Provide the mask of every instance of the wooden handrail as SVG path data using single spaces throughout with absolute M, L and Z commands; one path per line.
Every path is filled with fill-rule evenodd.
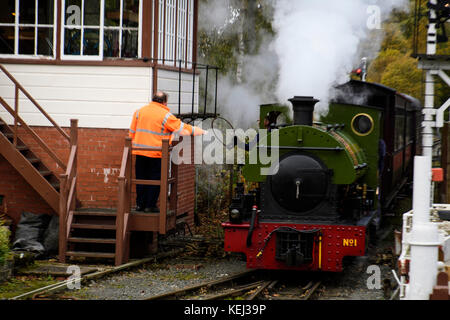
M 76 208 L 76 202 L 77 194 L 76 190 L 77 178 L 78 134 L 77 127 L 78 129 L 78 120 L 71 119 L 71 135 L 70 139 L 71 149 L 67 166 L 65 173 L 60 175 L 60 193 L 59 226 L 59 258 L 60 262 L 64 263 L 66 258 L 67 239 L 69 238 L 70 228 L 73 218 L 73 212 Z
M 162 152 L 161 165 L 161 180 L 150 180 L 132 179 L 132 150 L 145 150 L 158 151 L 157 149 L 141 148 L 133 148 L 131 138 L 126 137 L 125 141 L 124 152 L 123 150 L 120 172 L 118 179 L 119 186 L 118 205 L 116 223 L 116 264 L 123 263 L 125 251 L 125 241 L 127 237 L 128 230 L 127 226 L 128 222 L 128 218 L 131 211 L 131 204 L 132 186 L 136 184 L 155 185 L 160 185 L 160 202 L 159 225 L 159 234 L 166 234 L 167 230 L 167 212 L 169 208 L 168 193 L 168 186 L 175 183 L 177 179 L 169 177 L 170 153 L 171 149 L 168 138 L 163 140 L 162 147 L 158 150 Z
M 15 87 L 14 104 L 14 109 L 2 98 L 0 96 L 0 102 L 6 110 L 10 113 L 14 120 L 13 131 L 13 142 L 14 146 L 17 146 L 19 124 L 26 129 L 26 130 L 44 151 L 49 154 L 52 159 L 64 170 L 66 170 L 66 166 L 64 163 L 34 131 L 25 122 L 19 115 L 19 97 L 20 91 L 27 97 L 44 116 L 62 136 L 65 139 L 70 142 L 71 138 L 49 115 L 29 93 L 24 88 L 4 66 L 0 64 L 0 70 L 11 80 Z
M 132 147 L 130 138 L 126 138 L 125 145 L 122 157 L 120 173 L 118 179 L 118 204 L 116 220 L 116 247 L 115 264 L 119 265 L 123 263 L 126 250 L 125 245 L 128 229 L 127 231 L 129 213 L 131 212 L 131 158 L 132 154 L 131 153 Z
M 3 65 L 0 64 L 0 68 L 11 81 L 15 84 L 16 88 L 16 103 L 18 103 L 18 95 L 17 93 L 20 89 L 23 93 L 37 108 L 47 119 L 59 132 L 63 137 L 70 141 L 70 138 L 58 125 L 45 111 L 39 104 L 23 87 L 6 69 Z
M 0 102 L 7 111 L 15 118 L 14 139 L 14 143 L 17 147 L 17 123 L 20 123 L 23 127 L 39 145 L 43 149 L 48 153 L 53 160 L 64 170 L 66 170 L 66 166 L 64 163 L 50 148 L 36 133 L 33 129 L 31 129 L 21 117 L 14 112 L 14 111 L 3 98 L 0 97 Z

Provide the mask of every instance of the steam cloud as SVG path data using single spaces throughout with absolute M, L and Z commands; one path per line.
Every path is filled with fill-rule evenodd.
M 344 83 L 349 80 L 349 73 L 357 64 L 360 57 L 359 46 L 368 36 L 371 30 L 367 24 L 372 14 L 378 14 L 368 11 L 375 6 L 379 9 L 379 20 L 386 18 L 389 12 L 395 7 L 405 7 L 408 0 L 386 1 L 354 0 L 337 1 L 333 0 L 323 0 L 319 1 L 301 0 L 294 1 L 286 0 L 276 0 L 275 5 L 275 13 L 273 25 L 277 33 L 274 45 L 279 61 L 279 79 L 276 92 L 278 98 L 281 102 L 295 95 L 313 96 L 321 100 L 316 109 L 320 113 L 326 113 L 332 85 Z M 381 37 L 370 50 L 378 51 Z
M 219 84 L 219 103 L 222 107 L 220 112 L 237 126 L 242 128 L 254 125 L 258 116 L 260 104 L 277 102 L 284 103 L 295 95 L 313 96 L 321 100 L 316 109 L 319 114 L 326 114 L 328 102 L 332 97 L 330 92 L 334 85 L 344 83 L 349 80 L 349 72 L 355 68 L 363 56 L 376 57 L 383 35 L 383 30 L 373 30 L 368 25 L 368 21 L 377 13 L 368 11 L 369 7 L 378 9 L 380 22 L 386 19 L 394 8 L 408 9 L 409 0 L 294 0 L 266 0 L 261 2 L 265 3 L 270 2 L 274 8 L 271 17 L 276 37 L 264 39 L 259 54 L 244 57 L 243 69 L 244 81 L 236 86 L 232 80 L 224 79 Z M 238 12 L 229 10 L 229 0 L 210 0 L 207 6 L 203 7 L 202 22 L 204 28 L 214 27 L 226 33 L 226 26 L 235 22 L 238 17 Z M 366 52 L 361 52 L 361 46 L 364 42 Z

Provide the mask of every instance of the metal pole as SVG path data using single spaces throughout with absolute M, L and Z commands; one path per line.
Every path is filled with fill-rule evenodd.
M 428 300 L 431 293 L 436 282 L 438 256 L 439 236 L 436 224 L 430 222 L 430 211 L 429 198 L 431 187 L 431 173 L 429 169 L 430 158 L 418 155 L 415 159 L 414 170 L 413 213 L 413 226 L 410 241 L 409 240 L 411 250 L 410 269 L 409 275 L 410 283 L 406 290 L 406 300 Z
M 216 70 L 215 89 L 215 107 L 214 115 L 216 118 L 217 114 L 217 103 L 218 87 L 218 68 L 214 69 Z
M 208 83 L 209 69 L 209 65 L 207 65 L 206 68 L 206 73 L 205 90 L 205 97 L 204 101 L 205 105 L 204 110 L 204 115 L 206 115 L 207 108 L 207 104 L 208 88 Z
M 430 158 L 430 171 L 431 169 L 431 164 L 433 148 L 434 126 L 435 125 L 433 115 L 435 114 L 434 105 L 434 99 L 435 91 L 433 71 L 431 70 L 426 70 L 425 91 L 425 100 L 423 114 L 424 114 L 423 131 L 422 129 L 423 139 L 422 143 L 423 151 L 423 155 Z M 427 39 L 427 55 L 435 55 L 436 53 L 437 32 L 436 27 L 436 20 L 437 16 L 436 11 L 431 8 L 430 11 L 430 18 Z M 429 2 L 433 5 L 437 5 L 437 0 L 432 0 Z
M 178 116 L 182 115 L 181 114 L 181 94 L 182 78 L 181 80 L 182 74 L 182 69 L 181 64 L 182 62 L 180 58 L 179 63 L 179 90 L 178 95 L 179 93 L 178 100 Z

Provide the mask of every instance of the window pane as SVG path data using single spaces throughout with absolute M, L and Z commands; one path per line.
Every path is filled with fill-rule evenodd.
M 84 32 L 84 39 L 83 44 L 84 48 L 83 51 L 83 55 L 95 55 L 95 56 L 99 55 L 99 30 L 95 29 L 85 29 Z
M 135 27 L 137 28 L 139 24 L 139 0 L 124 0 L 123 7 L 123 26 L 126 27 Z
M 119 57 L 119 30 L 104 30 L 104 57 Z
M 120 0 L 106 0 L 105 3 L 105 18 L 104 25 L 107 26 L 120 26 Z
M 53 28 L 38 28 L 38 34 L 37 53 L 40 55 L 44 55 L 53 56 Z
M 66 0 L 65 5 L 66 6 L 65 11 L 65 24 L 68 25 L 81 25 L 81 0 Z
M 35 9 L 36 1 L 34 0 L 20 0 L 20 5 L 19 9 L 20 14 L 19 17 L 19 24 L 35 24 Z
M 77 29 L 67 29 L 66 27 L 65 32 L 65 39 L 64 50 L 64 54 L 69 55 L 79 55 L 80 53 L 81 39 L 80 41 L 81 35 L 81 31 Z
M 0 53 L 5 54 L 14 54 L 14 27 L 0 27 Z
M 123 30 L 122 39 L 122 57 L 137 57 L 138 55 L 138 32 L 133 30 Z
M 15 21 L 15 0 L 2 0 L 2 8 L 0 11 L 0 23 L 14 23 Z
M 99 26 L 100 24 L 100 0 L 89 0 L 84 2 L 84 25 L 87 26 L 87 25 L 92 26 Z
M 38 3 L 38 24 L 49 24 L 53 25 L 54 23 L 54 0 L 39 0 Z
M 20 27 L 19 30 L 19 54 L 34 54 L 35 36 L 35 28 L 33 27 Z

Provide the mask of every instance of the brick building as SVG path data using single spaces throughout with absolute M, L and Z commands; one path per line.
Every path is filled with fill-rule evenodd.
M 8 131 L 10 142 L 20 140 L 44 166 L 37 170 L 44 175 L 51 173 L 54 177 L 46 179 L 59 191 L 53 180 L 65 171 L 15 117 L 4 105 L 18 111 L 19 116 L 54 153 L 65 164 L 69 163 L 71 119 L 78 119 L 76 199 L 78 208 L 95 208 L 112 209 L 118 207 L 118 181 L 125 141 L 133 112 L 150 101 L 155 90 L 163 90 L 169 93 L 169 106 L 175 115 L 198 110 L 198 75 L 195 71 L 197 37 L 198 0 L 7 0 L 0 3 L 0 63 L 18 83 L 20 87 L 2 71 L 0 75 L 0 96 L 3 102 L 0 106 L 0 119 L 12 129 L 17 129 L 17 136 Z M 0 152 L 0 193 L 3 197 L 3 210 L 17 223 L 22 212 L 57 214 L 60 208 L 48 199 L 38 183 L 31 183 L 26 173 L 3 146 Z M 177 178 L 177 214 L 188 213 L 186 222 L 193 223 L 195 171 L 194 165 L 181 165 L 172 169 Z M 67 135 L 66 137 L 48 120 L 21 88 L 29 94 Z

